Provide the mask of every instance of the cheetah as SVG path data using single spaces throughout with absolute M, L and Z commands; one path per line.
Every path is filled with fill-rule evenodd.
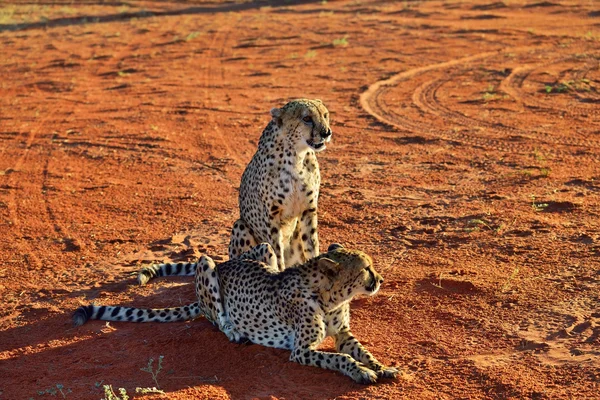
M 374 269 L 372 259 L 362 251 L 346 249 L 338 244 L 331 245 L 327 252 L 311 259 L 303 264 L 280 271 L 277 264 L 277 254 L 269 243 L 263 243 L 244 253 L 217 266 L 209 256 L 203 256 L 197 264 L 195 277 L 197 302 L 186 306 L 162 309 L 140 309 L 127 307 L 90 305 L 80 307 L 73 315 L 74 326 L 80 326 L 90 319 L 113 321 L 154 322 L 168 322 L 189 320 L 203 315 L 226 334 L 230 341 L 239 343 L 245 341 L 291 351 L 290 360 L 298 363 L 341 372 L 359 383 L 369 384 L 374 383 L 380 378 L 395 378 L 399 372 L 396 368 L 383 366 L 350 332 L 350 302 L 355 296 L 364 294 L 370 296 L 377 293 L 383 281 L 382 276 Z M 320 343 L 328 336 L 334 337 L 336 352 L 332 353 L 317 350 Z
M 329 123 L 329 111 L 320 100 L 298 99 L 288 103 L 281 108 L 272 108 L 271 113 L 272 118 L 262 133 L 257 150 L 242 176 L 239 194 L 240 218 L 233 224 L 228 251 L 230 259 L 235 258 L 262 242 L 270 243 L 274 249 L 279 270 L 283 270 L 287 266 L 303 263 L 319 254 L 319 244 L 317 228 L 317 207 L 320 185 L 320 173 L 316 153 L 324 150 L 331 139 L 332 133 Z M 156 276 L 175 275 L 193 275 L 195 271 L 188 262 L 168 270 L 164 264 L 158 264 L 143 268 L 138 277 L 139 283 L 143 285 Z

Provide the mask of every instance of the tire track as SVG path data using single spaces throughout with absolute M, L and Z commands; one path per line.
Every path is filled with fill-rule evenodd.
M 364 110 L 381 122 L 399 129 L 419 133 L 425 133 L 435 137 L 451 141 L 457 141 L 477 147 L 491 148 L 508 152 L 523 152 L 523 146 L 497 139 L 475 136 L 458 131 L 450 133 L 449 130 L 436 129 L 424 123 L 413 121 L 387 108 L 383 99 L 383 95 L 399 83 L 409 80 L 419 75 L 432 71 L 443 70 L 492 57 L 502 52 L 487 52 L 448 61 L 437 64 L 432 64 L 403 72 L 395 75 L 388 79 L 376 82 L 360 95 L 360 103 Z M 527 149 L 530 153 L 533 149 Z
M 568 105 L 562 108 L 557 108 L 547 102 L 538 100 L 532 95 L 523 92 L 523 84 L 531 74 L 540 69 L 557 63 L 564 62 L 578 61 L 579 59 L 575 56 L 568 56 L 555 59 L 546 63 L 534 65 L 530 65 L 514 69 L 501 83 L 499 87 L 516 100 L 530 107 L 539 108 L 557 113 L 565 113 L 573 115 L 584 116 L 592 115 L 595 116 L 600 116 L 600 107 L 596 106 L 589 106 L 591 107 Z M 584 77 L 594 66 L 586 66 L 582 73 Z M 599 65 L 596 62 L 596 67 Z
M 207 57 L 210 61 L 204 75 L 205 99 L 206 105 L 210 104 L 211 97 L 210 92 L 211 86 L 215 86 L 215 82 L 224 81 L 225 79 L 223 66 L 220 60 L 224 57 L 226 46 L 230 38 L 230 32 L 238 26 L 241 20 L 237 20 L 232 24 L 220 25 L 217 29 L 207 50 L 210 57 Z M 246 163 L 239 157 L 237 152 L 232 149 L 227 140 L 222 130 L 213 113 L 208 113 L 208 126 L 213 127 L 221 143 L 224 147 L 235 163 L 237 167 L 243 168 Z M 223 173 L 224 178 L 229 180 L 225 173 Z M 214 66 L 216 63 L 216 69 Z
M 44 209 L 49 225 L 51 225 L 57 235 L 61 237 L 61 240 L 65 247 L 64 250 L 69 252 L 74 251 L 79 251 L 84 247 L 82 241 L 71 233 L 59 220 L 55 212 L 50 203 L 48 192 L 50 188 L 48 183 L 49 175 L 49 165 L 52 153 L 50 150 L 46 159 L 43 170 L 43 177 L 41 190 L 44 204 Z
M 446 83 L 457 78 L 460 74 L 446 74 L 446 78 L 432 80 L 420 86 L 414 91 L 412 100 L 420 109 L 460 125 L 467 127 L 485 127 L 488 131 L 496 133 L 501 137 L 520 136 L 531 138 L 545 143 L 551 145 L 559 145 L 586 148 L 593 148 L 600 149 L 600 142 L 589 140 L 563 136 L 557 136 L 536 130 L 524 130 L 499 123 L 492 123 L 474 118 L 469 117 L 459 112 L 450 109 L 439 102 L 436 97 L 437 91 Z
M 373 83 L 360 97 L 360 103 L 363 109 L 379 121 L 402 130 L 419 133 L 424 133 L 447 140 L 456 141 L 478 147 L 523 154 L 529 154 L 539 149 L 540 140 L 551 146 L 545 150 L 557 156 L 571 158 L 600 160 L 600 155 L 595 154 L 591 149 L 600 147 L 600 142 L 563 137 L 556 138 L 542 132 L 534 131 L 524 131 L 510 126 L 495 124 L 470 118 L 458 112 L 449 109 L 438 102 L 436 98 L 436 92 L 442 85 L 455 77 L 456 73 L 448 73 L 446 78 L 429 80 L 415 89 L 411 97 L 412 103 L 427 113 L 466 127 L 468 131 L 444 129 L 436 128 L 427 123 L 413 120 L 396 112 L 386 104 L 385 95 L 402 82 L 405 82 L 429 72 L 450 70 L 456 67 L 464 66 L 475 61 L 485 60 L 506 52 L 502 50 L 497 52 L 486 52 L 441 63 L 428 65 L 399 73 L 387 79 Z M 575 146 L 580 148 L 574 151 L 570 150 L 556 149 L 556 144 L 564 146 Z M 530 47 L 510 49 L 511 52 L 531 50 Z M 535 145 L 530 144 L 521 139 L 535 139 Z M 479 131 L 473 134 L 474 129 Z
M 19 208 L 17 198 L 22 199 L 16 194 L 22 192 L 23 186 L 18 183 L 26 178 L 17 179 L 16 175 L 22 173 L 21 168 L 25 163 L 29 155 L 38 133 L 41 128 L 50 117 L 50 113 L 43 113 L 44 117 L 30 130 L 25 143 L 25 147 L 17 160 L 11 169 L 16 172 L 9 175 L 8 181 L 7 185 L 9 189 L 9 194 L 7 203 L 7 207 L 9 215 L 10 223 L 19 233 L 15 238 L 15 246 L 19 249 L 21 254 L 24 258 L 26 263 L 35 269 L 40 269 L 43 265 L 34 248 L 24 237 L 25 236 L 19 215 Z
M 40 194 L 41 200 L 36 200 L 36 209 L 40 212 L 27 217 L 36 218 L 36 224 L 46 225 L 50 230 L 54 230 L 61 238 L 68 251 L 79 250 L 81 246 L 81 241 L 73 237 L 67 229 L 59 221 L 54 211 L 49 204 L 47 191 L 48 187 L 48 169 L 51 158 L 51 151 L 36 153 L 31 161 L 29 161 L 32 149 L 38 140 L 45 140 L 45 135 L 41 133 L 49 126 L 53 127 L 57 114 L 42 108 L 35 110 L 39 115 L 35 117 L 35 122 L 29 131 L 21 154 L 12 167 L 16 173 L 10 174 L 7 184 L 9 188 L 9 194 L 7 204 L 10 223 L 16 230 L 14 244 L 20 254 L 25 258 L 25 262 L 35 269 L 41 269 L 46 264 L 38 254 L 41 250 L 40 246 L 32 244 L 27 232 L 31 224 L 21 214 L 27 215 L 29 211 L 23 211 L 19 204 L 26 198 L 30 201 Z M 42 170 L 32 168 L 27 176 L 18 176 L 22 172 L 22 168 L 27 165 L 36 166 L 43 165 Z M 36 85 L 32 85 L 36 92 L 31 93 L 31 97 L 42 98 L 46 96 Z M 24 187 L 23 183 L 28 184 L 28 188 Z

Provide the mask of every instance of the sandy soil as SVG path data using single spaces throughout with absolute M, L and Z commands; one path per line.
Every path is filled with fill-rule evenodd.
M 155 385 L 150 374 L 140 370 L 152 358 L 165 357 L 158 382 L 167 394 L 145 396 L 175 399 L 310 399 L 599 398 L 600 370 L 600 5 L 593 1 L 240 1 L 86 1 L 22 1 L 0 6 L 0 399 L 59 398 L 76 399 L 100 399 L 104 383 L 129 390 Z M 135 273 L 145 262 L 194 259 L 204 252 L 225 260 L 229 230 L 237 215 L 237 187 L 272 108 L 296 97 L 322 98 L 332 112 L 333 144 L 319 156 L 323 179 L 320 203 L 320 242 L 341 242 L 371 253 L 386 281 L 378 296 L 353 302 L 353 331 L 380 360 L 404 370 L 403 378 L 368 387 L 357 385 L 342 375 L 289 362 L 287 352 L 254 345 L 234 345 L 204 320 L 178 324 L 107 324 L 97 321 L 73 330 L 69 316 L 77 306 L 91 302 L 145 306 L 177 306 L 194 300 L 191 279 L 159 280 L 144 288 L 136 286 Z

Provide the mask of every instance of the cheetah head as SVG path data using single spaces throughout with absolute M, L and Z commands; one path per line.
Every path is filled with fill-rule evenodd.
M 338 244 L 332 244 L 329 248 L 327 253 L 322 254 L 318 260 L 318 266 L 320 271 L 329 278 L 330 283 L 329 294 L 331 301 L 337 303 L 349 300 L 353 297 L 360 294 L 373 295 L 377 293 L 383 281 L 383 277 L 374 269 L 371 257 L 361 251 L 357 250 L 346 249 L 342 246 Z
M 272 108 L 271 114 L 275 123 L 281 128 L 298 152 L 310 149 L 316 152 L 320 152 L 326 148 L 326 145 L 331 139 L 332 132 L 329 125 L 329 113 L 327 109 L 323 104 L 321 100 L 298 99 L 290 102 L 281 108 Z

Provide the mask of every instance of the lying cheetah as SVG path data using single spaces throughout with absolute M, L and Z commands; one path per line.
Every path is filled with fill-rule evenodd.
M 374 383 L 379 377 L 392 378 L 397 376 L 398 372 L 396 368 L 384 366 L 371 355 L 350 332 L 350 300 L 359 294 L 375 295 L 384 279 L 373 268 L 371 257 L 360 251 L 346 249 L 339 245 L 331 245 L 328 252 L 312 259 L 301 265 L 278 272 L 276 254 L 270 244 L 264 243 L 237 257 L 217 266 L 210 257 L 203 256 L 198 263 L 195 277 L 198 302 L 181 307 L 162 309 L 142 309 L 114 306 L 88 306 L 79 308 L 73 315 L 73 322 L 78 327 L 91 318 L 112 321 L 157 322 L 184 321 L 203 315 L 219 328 L 234 342 L 249 341 L 271 347 L 291 350 L 290 360 L 305 365 L 310 365 L 341 372 L 359 383 Z M 327 353 L 316 349 L 327 336 L 334 337 L 337 353 Z
M 240 218 L 233 225 L 229 247 L 229 257 L 233 259 L 262 242 L 270 243 L 275 251 L 279 270 L 308 260 L 320 254 L 317 227 L 317 205 L 320 183 L 320 171 L 315 153 L 324 150 L 332 135 L 329 123 L 329 112 L 320 100 L 299 99 L 287 103 L 284 107 L 271 109 L 272 119 L 262 133 L 257 150 L 242 176 L 239 197 Z M 157 276 L 174 275 L 194 275 L 194 270 L 189 264 L 167 269 L 165 265 L 158 264 L 144 268 L 137 277 L 140 285 Z

